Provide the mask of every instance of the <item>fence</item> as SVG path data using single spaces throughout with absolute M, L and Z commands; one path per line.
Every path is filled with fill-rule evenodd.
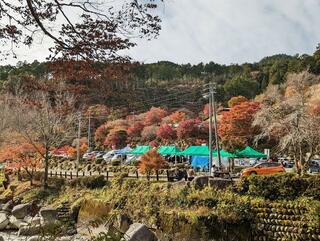
M 117 173 L 108 171 L 104 172 L 98 172 L 86 171 L 88 172 L 82 171 L 78 171 L 54 170 L 49 170 L 49 177 L 56 177 L 68 179 L 72 180 L 73 179 L 82 177 L 95 176 L 103 176 L 108 180 L 109 180 L 117 176 Z M 167 174 L 163 175 L 159 174 L 159 173 L 158 169 L 155 174 L 156 175 L 151 175 L 149 176 L 140 174 L 137 170 L 135 173 L 130 173 L 124 178 L 141 179 L 146 179 L 152 181 L 152 180 L 157 181 L 168 181 L 166 182 L 172 181 L 173 177 L 170 176 L 170 174 L 169 170 L 163 170 Z M 43 168 L 36 171 L 44 172 Z

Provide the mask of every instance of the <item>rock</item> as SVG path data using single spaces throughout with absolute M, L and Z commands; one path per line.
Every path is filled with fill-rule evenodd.
M 1 235 L 0 237 L 0 241 L 4 241 L 4 239 Z
M 11 212 L 14 206 L 14 204 L 12 200 L 9 201 L 5 204 L 3 205 L 2 210 L 6 212 Z
M 18 236 L 33 236 L 39 234 L 41 231 L 41 226 L 39 225 L 35 226 L 29 226 L 21 227 L 18 232 Z
M 39 212 L 41 218 L 43 222 L 43 223 L 47 224 L 50 223 L 54 223 L 57 219 L 58 212 L 57 209 L 53 208 L 41 208 Z
M 216 178 L 210 178 L 209 181 L 210 188 L 211 187 L 218 189 L 224 189 L 228 187 L 233 185 L 234 183 L 235 182 L 230 179 Z
M 10 216 L 9 219 L 10 224 L 12 224 L 12 226 L 14 229 L 18 229 L 24 226 L 26 226 L 29 224 L 22 219 L 18 219 L 14 216 Z
M 209 177 L 207 176 L 198 176 L 194 178 L 191 182 L 192 185 L 194 185 L 195 189 L 200 190 L 198 189 L 202 189 L 206 186 L 208 186 L 209 182 Z
M 68 229 L 66 231 L 66 235 L 71 236 L 75 235 L 76 233 L 77 235 L 77 231 L 75 227 L 68 227 Z
M 16 206 L 13 207 L 12 211 L 12 215 L 18 219 L 22 219 L 29 214 L 31 206 L 32 205 L 28 203 L 26 204 L 20 204 Z
M 40 238 L 42 237 L 37 235 L 35 236 L 30 237 L 26 240 L 29 241 L 41 241 L 44 239 Z
M 6 213 L 2 212 L 0 212 L 0 230 L 4 230 L 9 223 L 9 220 Z
M 146 225 L 139 223 L 134 223 L 132 224 L 131 224 L 129 229 L 127 231 L 124 236 L 126 241 L 156 241 L 158 240 L 154 233 L 151 231 L 149 229 Z
M 130 226 L 132 223 L 131 219 L 126 215 L 122 214 L 119 214 L 117 217 L 117 228 L 123 233 L 125 233 L 130 227 Z
M 41 218 L 38 216 L 33 217 L 29 216 L 26 216 L 24 219 L 25 223 L 26 222 L 32 226 L 33 226 L 41 224 Z
M 190 182 L 188 181 L 182 180 L 180 181 L 174 182 L 170 184 L 173 189 L 178 189 L 186 187 L 190 187 Z

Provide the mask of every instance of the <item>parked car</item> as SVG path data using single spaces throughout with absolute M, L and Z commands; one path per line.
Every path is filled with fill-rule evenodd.
M 309 172 L 312 173 L 319 173 L 320 171 L 320 160 L 310 160 L 309 163 Z
M 252 167 L 246 168 L 241 171 L 241 176 L 258 175 L 263 175 L 272 174 L 281 173 L 285 172 L 285 170 L 281 163 L 273 162 L 263 162 Z
M 86 152 L 83 156 L 82 158 L 85 159 L 94 159 L 96 155 L 96 152 L 94 151 L 90 152 Z
M 287 159 L 286 159 L 282 161 L 282 165 L 286 168 L 293 168 L 295 166 L 295 162 Z
M 125 159 L 124 164 L 129 165 L 133 163 L 135 161 L 139 161 L 141 159 L 141 155 L 126 155 L 126 161 Z
M 109 161 L 111 161 L 112 157 L 116 154 L 116 150 L 112 150 L 108 152 L 102 156 L 104 160 L 108 162 Z
M 95 158 L 99 158 L 103 157 L 106 153 L 105 151 L 96 151 L 95 156 Z

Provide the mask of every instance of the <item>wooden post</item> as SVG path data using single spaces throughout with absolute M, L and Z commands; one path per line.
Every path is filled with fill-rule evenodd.
M 92 176 L 92 172 L 90 170 L 89 175 Z
M 160 171 L 156 170 L 156 180 L 159 181 L 159 172 Z
M 136 169 L 136 178 L 139 179 L 138 169 L 137 171 Z
M 168 183 L 170 181 L 169 172 L 169 170 L 166 170 L 167 177 Z
M 67 171 L 65 171 L 65 177 L 67 180 Z
M 55 171 L 55 177 L 57 177 L 57 171 Z
M 107 182 L 109 178 L 109 171 L 107 169 L 106 176 Z
M 76 172 L 76 176 L 78 179 L 79 175 L 79 172 L 77 170 Z
M 62 178 L 62 171 L 60 171 L 60 178 Z
M 72 171 L 70 171 L 70 179 L 72 179 L 73 178 L 72 173 Z
M 53 176 L 52 169 L 50 172 L 50 176 L 52 177 Z
M 85 172 L 83 170 L 83 176 L 85 176 Z

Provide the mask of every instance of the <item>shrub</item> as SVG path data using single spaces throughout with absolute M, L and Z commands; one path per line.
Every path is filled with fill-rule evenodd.
M 121 162 L 120 160 L 112 160 L 111 164 L 113 165 L 111 166 L 120 166 Z
M 100 176 L 82 177 L 77 179 L 71 180 L 69 183 L 70 186 L 73 187 L 79 186 L 85 188 L 91 189 L 95 189 L 104 187 L 107 183 L 103 175 Z
M 53 187 L 59 189 L 65 185 L 65 179 L 62 178 L 52 177 L 48 179 L 48 184 Z
M 100 164 L 105 160 L 102 158 L 97 158 L 95 161 L 95 163 L 99 165 Z
M 285 174 L 272 175 L 262 176 L 251 176 L 243 178 L 241 180 L 238 184 L 236 189 L 238 193 L 244 194 L 248 194 L 252 196 L 261 197 L 272 200 L 282 199 L 289 200 L 295 199 L 302 196 L 312 197 L 320 201 L 320 176 L 306 176 L 300 177 L 295 174 L 287 173 Z

